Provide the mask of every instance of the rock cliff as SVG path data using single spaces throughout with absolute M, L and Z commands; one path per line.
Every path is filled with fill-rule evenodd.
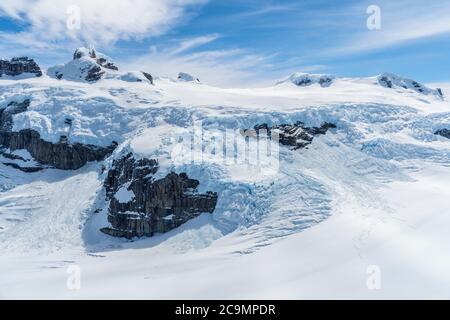
M 34 60 L 27 57 L 17 57 L 10 60 L 0 60 L 0 78 L 4 76 L 4 75 L 12 77 L 22 76 L 20 75 L 28 74 L 35 77 L 41 77 L 42 73 L 41 69 L 37 63 Z
M 155 180 L 153 176 L 159 171 L 158 161 L 151 159 L 135 159 L 131 153 L 122 158 L 114 161 L 112 168 L 109 172 L 104 184 L 109 208 L 108 220 L 112 227 L 100 229 L 104 233 L 116 237 L 124 237 L 130 239 L 136 237 L 150 237 L 157 233 L 165 233 L 204 213 L 213 213 L 217 204 L 218 196 L 213 192 L 208 192 L 201 194 L 197 192 L 199 181 L 190 178 L 184 173 L 179 174 L 171 173 L 161 179 Z

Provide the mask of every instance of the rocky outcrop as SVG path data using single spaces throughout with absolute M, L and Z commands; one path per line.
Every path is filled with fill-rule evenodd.
M 49 76 L 59 79 L 64 79 L 74 81 L 84 81 L 92 83 L 101 79 L 106 75 L 108 70 L 118 71 L 119 70 L 112 60 L 112 59 L 103 54 L 96 52 L 94 49 L 80 48 L 73 53 L 73 60 L 65 64 L 56 66 L 49 68 L 47 72 Z
M 393 89 L 397 88 L 401 88 L 414 91 L 421 94 L 428 95 L 432 94 L 442 99 L 443 97 L 443 93 L 441 89 L 432 89 L 422 84 L 421 84 L 414 80 L 406 78 L 390 73 L 384 73 L 377 77 L 378 84 L 386 88 Z
M 88 57 L 94 60 L 100 66 L 107 69 L 118 71 L 119 69 L 110 58 L 102 54 L 99 54 L 93 49 L 88 50 L 88 49 L 82 47 L 77 49 L 74 54 L 73 57 L 74 60 L 78 60 L 82 58 L 83 57 Z
M 93 82 L 97 81 L 101 79 L 105 73 L 101 68 L 100 66 L 96 66 L 94 65 L 88 70 L 86 76 L 85 75 L 85 80 L 89 82 Z
M 443 129 L 438 130 L 434 133 L 437 135 L 439 135 L 448 139 L 450 139 L 450 130 L 445 128 Z
M 325 88 L 331 86 L 333 82 L 335 79 L 335 77 L 331 75 L 318 74 L 314 74 L 302 73 L 299 72 L 292 74 L 288 79 L 280 82 L 278 84 L 289 82 L 290 82 L 297 86 L 302 87 L 310 86 L 315 84 L 319 84 L 321 87 Z
M 5 162 L 3 164 L 7 166 L 13 167 L 13 168 L 21 171 L 27 173 L 33 173 L 38 172 L 43 170 L 45 168 L 39 167 L 31 167 L 21 166 L 15 163 L 11 163 Z
M 177 80 L 183 82 L 191 82 L 200 83 L 200 80 L 197 78 L 187 73 L 181 72 L 178 75 Z
M 133 72 L 128 72 L 121 75 L 117 78 L 123 81 L 130 82 L 146 82 L 151 84 L 151 85 L 155 84 L 153 82 L 153 77 L 148 73 L 137 71 L 131 71 Z
M 88 162 L 102 160 L 107 156 L 111 154 L 117 146 L 115 142 L 109 147 L 105 148 L 92 145 L 86 145 L 78 143 L 71 144 L 59 142 L 60 143 L 54 143 L 42 140 L 38 132 L 30 129 L 26 129 L 18 132 L 0 132 L 0 145 L 14 151 L 23 149 L 28 151 L 33 157 L 37 161 L 42 164 L 51 166 L 58 169 L 67 170 L 75 170 L 80 168 Z
M 212 192 L 201 194 L 197 192 L 199 181 L 190 178 L 184 173 L 179 174 L 171 173 L 162 179 L 155 180 L 154 176 L 159 169 L 158 162 L 152 159 L 135 159 L 131 153 L 126 156 L 115 161 L 105 181 L 106 197 L 109 202 L 108 220 L 112 227 L 100 229 L 102 232 L 111 236 L 131 239 L 135 237 L 150 237 L 158 233 L 164 233 L 176 228 L 203 213 L 212 213 L 215 209 L 218 197 L 216 193 Z
M 142 72 L 142 73 L 147 80 L 153 85 L 154 83 L 152 75 L 148 73 L 144 72 Z
M 16 169 L 27 173 L 31 173 L 40 171 L 44 169 L 42 166 L 36 165 L 30 160 L 32 159 L 26 159 L 23 157 L 14 153 L 9 150 L 4 149 L 0 149 L 0 156 L 4 158 L 6 161 L 1 160 L 4 165 L 12 167 Z M 12 162 L 7 162 L 9 161 L 14 161 Z
M 29 129 L 21 130 L 17 132 L 12 132 L 13 124 L 13 115 L 26 111 L 30 104 L 30 100 L 27 99 L 21 102 L 10 102 L 5 109 L 0 110 L 0 145 L 11 150 L 26 150 L 32 155 L 35 160 L 44 165 L 48 165 L 58 169 L 69 170 L 79 169 L 88 162 L 93 161 L 100 161 L 112 153 L 117 146 L 117 143 L 112 143 L 111 146 L 105 148 L 77 143 L 71 144 L 66 140 L 62 139 L 59 143 L 54 143 L 43 140 L 37 131 Z
M 17 57 L 10 60 L 0 60 L 0 77 L 3 77 L 3 75 L 14 77 L 19 76 L 25 74 L 30 74 L 31 76 L 40 77 L 42 76 L 42 72 L 40 67 L 34 60 L 27 57 Z
M 26 99 L 21 102 L 12 101 L 8 104 L 6 108 L 0 110 L 0 132 L 11 131 L 13 127 L 13 115 L 18 114 L 26 111 L 30 105 L 30 99 Z
M 325 122 L 319 127 L 308 127 L 302 122 L 297 122 L 294 124 L 283 124 L 271 127 L 266 124 L 256 125 L 253 130 L 246 130 L 242 133 L 246 136 L 256 136 L 262 133 L 262 132 L 273 139 L 276 137 L 281 145 L 293 147 L 293 150 L 304 148 L 312 143 L 315 136 L 319 135 L 323 135 L 327 133 L 329 129 L 336 128 L 336 125 Z

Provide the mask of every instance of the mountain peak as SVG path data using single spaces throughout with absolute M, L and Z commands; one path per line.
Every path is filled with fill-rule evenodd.
M 383 73 L 377 77 L 378 84 L 386 88 L 393 89 L 397 88 L 401 88 L 414 91 L 422 94 L 429 95 L 434 95 L 443 98 L 443 94 L 441 89 L 432 89 L 414 80 L 400 76 L 396 74 L 392 73 Z
M 68 63 L 49 68 L 48 73 L 49 76 L 59 79 L 64 79 L 74 81 L 78 81 L 95 82 L 101 79 L 110 70 L 115 71 L 119 70 L 111 58 L 103 54 L 98 52 L 94 48 L 89 49 L 81 46 L 80 48 L 76 49 L 73 55 L 73 60 L 68 62 Z
M 200 80 L 197 78 L 187 73 L 181 72 L 178 75 L 177 80 L 183 82 L 193 82 L 200 83 Z
M 285 80 L 278 82 L 277 84 L 285 83 L 290 82 L 297 86 L 304 87 L 309 86 L 314 84 L 318 84 L 322 87 L 328 87 L 332 84 L 335 79 L 335 77 L 331 75 L 323 74 L 313 74 L 298 72 L 294 73 Z

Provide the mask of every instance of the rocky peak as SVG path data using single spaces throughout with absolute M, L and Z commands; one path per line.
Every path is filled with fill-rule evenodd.
M 119 71 L 118 67 L 114 64 L 113 60 L 107 56 L 92 49 L 81 47 L 76 50 L 73 55 L 73 60 L 65 64 L 53 67 L 48 70 L 48 75 L 60 79 L 64 79 L 74 81 L 96 82 L 104 77 L 108 70 Z
M 396 89 L 401 88 L 408 90 L 412 90 L 418 93 L 426 95 L 434 95 L 440 98 L 443 98 L 443 93 L 441 89 L 432 89 L 414 80 L 402 77 L 395 74 L 389 73 L 383 73 L 377 77 L 378 84 L 386 88 L 392 89 Z
M 252 136 L 259 136 L 263 131 L 265 135 L 273 137 L 276 135 L 281 145 L 292 147 L 293 150 L 301 149 L 306 147 L 311 144 L 316 136 L 320 135 L 324 135 L 331 129 L 337 128 L 334 124 L 325 122 L 319 127 L 308 127 L 302 122 L 299 121 L 293 124 L 286 124 L 276 125 L 271 127 L 267 124 L 256 125 L 253 130 L 244 130 L 243 135 L 251 137 Z

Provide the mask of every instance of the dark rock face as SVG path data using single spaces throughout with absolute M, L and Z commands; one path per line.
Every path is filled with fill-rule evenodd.
M 110 62 L 103 58 L 100 58 L 95 62 L 104 68 L 117 71 L 119 70 L 119 68 L 111 62 Z
M 260 134 L 263 130 L 266 135 L 273 137 L 278 135 L 279 143 L 282 145 L 293 147 L 293 150 L 304 148 L 312 143 L 314 136 L 326 134 L 329 129 L 336 128 L 335 124 L 327 123 L 323 123 L 321 127 L 307 127 L 303 122 L 297 122 L 294 124 L 284 124 L 270 127 L 266 124 L 256 125 L 253 130 L 248 130 L 244 131 L 244 135 L 249 136 L 254 136 Z
M 448 139 L 450 139 L 450 130 L 448 129 L 440 129 L 435 132 L 436 135 L 439 135 Z
M 21 102 L 12 102 L 4 109 L 0 110 L 0 145 L 13 151 L 23 149 L 28 151 L 33 157 L 37 161 L 42 164 L 52 166 L 58 169 L 69 170 L 79 169 L 88 162 L 93 161 L 100 161 L 112 153 L 117 146 L 117 143 L 113 143 L 110 147 L 104 148 L 91 145 L 86 145 L 78 143 L 70 144 L 65 141 L 61 141 L 58 143 L 53 143 L 45 141 L 41 138 L 39 133 L 33 130 L 29 129 L 22 130 L 18 132 L 12 132 L 13 124 L 13 115 L 26 111 L 30 104 L 28 99 Z
M 25 112 L 30 105 L 30 101 L 31 100 L 27 99 L 25 101 L 19 102 L 13 101 L 9 103 L 5 109 L 1 109 L 0 112 L 0 132 L 7 131 L 11 131 L 13 127 L 13 115 Z
M 105 148 L 77 143 L 73 144 L 61 143 L 53 143 L 45 141 L 41 138 L 39 133 L 33 130 L 26 129 L 18 132 L 0 132 L 0 145 L 13 150 L 18 150 L 25 149 L 32 155 L 35 160 L 42 164 L 51 166 L 58 169 L 67 170 L 75 170 L 80 168 L 88 162 L 102 160 L 113 152 L 117 145 L 113 144 L 109 147 Z
M 37 77 L 41 77 L 42 73 L 41 69 L 37 63 L 34 60 L 27 57 L 19 57 L 17 58 L 12 58 L 10 61 L 6 60 L 0 60 L 0 78 L 4 75 L 11 76 L 18 76 L 24 73 L 29 73 L 33 74 Z
M 89 82 L 94 82 L 100 80 L 105 73 L 101 68 L 100 66 L 94 66 L 90 69 L 89 70 L 85 80 Z
M 388 88 L 392 88 L 393 86 L 393 84 L 391 80 L 386 76 L 382 76 L 379 80 L 379 83 L 383 86 Z
M 149 80 L 152 85 L 154 84 L 152 75 L 148 73 L 144 72 L 142 72 L 142 73 L 147 80 Z
M 3 163 L 4 165 L 9 166 L 26 173 L 33 173 L 38 172 L 43 170 L 45 168 L 39 167 L 22 167 L 19 165 L 15 163 Z
M 104 183 L 109 207 L 108 220 L 113 228 L 102 228 L 102 232 L 111 236 L 131 239 L 135 237 L 150 237 L 157 233 L 164 233 L 176 228 L 203 213 L 212 213 L 215 209 L 218 197 L 216 193 L 210 192 L 203 194 L 196 193 L 199 181 L 191 179 L 185 174 L 170 173 L 164 179 L 154 180 L 153 176 L 159 169 L 157 160 L 147 159 L 137 160 L 130 154 L 120 159 L 115 161 Z M 135 196 L 124 204 L 116 197 L 117 191 L 124 189 Z
M 329 77 L 323 77 L 318 80 L 319 85 L 323 87 L 329 87 L 333 81 L 333 79 Z M 306 78 L 302 79 L 296 82 L 297 87 L 298 86 L 308 86 L 314 83 L 313 80 Z

